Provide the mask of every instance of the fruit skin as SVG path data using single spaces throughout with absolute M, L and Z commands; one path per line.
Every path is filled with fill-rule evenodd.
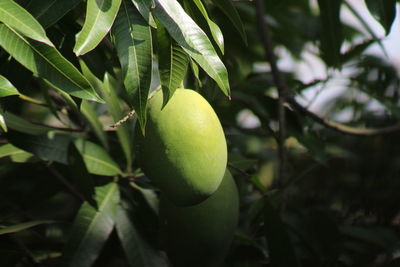
M 210 197 L 199 204 L 188 207 L 177 207 L 166 198 L 161 195 L 160 210 L 161 234 L 165 249 L 174 267 L 201 267 L 220 266 L 225 257 L 233 238 L 238 221 L 239 205 L 238 191 L 235 182 L 230 173 L 226 171 L 223 181 L 217 191 Z
M 138 155 L 139 164 L 146 175 L 155 182 L 155 183 L 168 198 L 177 205 L 184 206 L 197 204 L 209 197 L 218 187 L 223 177 L 227 162 L 227 146 L 223 130 L 218 118 L 211 106 L 202 96 L 193 90 L 185 89 L 178 89 L 162 110 L 163 99 L 162 90 L 158 91 L 148 102 L 148 113 L 144 138 L 139 130 L 136 130 L 136 151 Z

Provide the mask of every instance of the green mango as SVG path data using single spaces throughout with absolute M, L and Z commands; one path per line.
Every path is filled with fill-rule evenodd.
M 169 199 L 177 205 L 184 206 L 193 205 L 199 203 L 207 198 L 216 191 L 223 177 L 227 164 L 227 144 L 221 124 L 216 114 L 208 102 L 197 92 L 187 89 L 177 89 L 167 104 L 163 108 L 163 95 L 161 90 L 155 93 L 148 103 L 147 123 L 145 129 L 145 137 L 137 127 L 135 143 L 138 160 L 143 171 L 161 190 Z
M 209 198 L 197 205 L 186 207 L 180 207 L 176 206 L 165 197 L 161 196 L 160 205 L 160 214 L 161 234 L 165 249 L 171 262 L 174 267 L 203 267 L 220 266 L 226 255 L 231 244 L 238 221 L 239 205 L 238 191 L 235 182 L 230 173 L 227 170 L 221 184 L 217 191 Z

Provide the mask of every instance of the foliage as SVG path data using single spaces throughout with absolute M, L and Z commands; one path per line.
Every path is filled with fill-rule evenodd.
M 256 13 L 256 4 L 263 1 L 195 0 L 69 0 L 0 0 L 0 261 L 3 266 L 168 266 L 168 260 L 159 239 L 158 207 L 160 192 L 138 167 L 133 128 L 146 126 L 146 103 L 154 90 L 162 90 L 169 100 L 178 87 L 193 88 L 208 99 L 222 122 L 228 142 L 228 165 L 240 189 L 240 222 L 224 266 L 398 266 L 400 245 L 399 230 L 400 173 L 399 126 L 399 72 L 389 59 L 384 43 L 385 36 L 379 36 L 349 0 L 265 0 L 265 9 Z M 278 126 L 282 119 L 278 112 L 277 73 L 271 71 L 266 58 L 266 42 L 261 22 L 267 24 L 278 61 L 289 58 L 292 65 L 306 64 L 310 54 L 322 66 L 323 78 L 315 76 L 307 81 L 293 68 L 278 69 L 291 93 L 286 105 L 285 140 L 280 140 Z M 388 37 L 396 14 L 396 0 L 365 0 L 366 7 Z M 337 83 L 345 89 L 329 99 L 317 115 L 300 105 L 305 94 L 317 96 Z M 340 16 L 345 11 L 356 19 L 362 28 L 348 23 Z M 378 48 L 383 56 L 367 53 L 370 47 Z M 130 120 L 118 122 L 133 109 L 135 114 Z M 251 126 L 241 120 L 246 116 L 255 121 Z M 332 120 L 347 117 L 346 126 Z

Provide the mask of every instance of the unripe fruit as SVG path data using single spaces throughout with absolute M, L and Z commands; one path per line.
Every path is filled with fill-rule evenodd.
M 161 197 L 160 208 L 161 233 L 166 251 L 174 267 L 203 267 L 220 266 L 226 255 L 232 241 L 238 220 L 239 204 L 238 193 L 236 185 L 230 173 L 227 171 L 221 184 L 217 191 L 209 198 L 197 205 L 188 207 L 178 207 L 172 204 L 167 198 Z
M 164 108 L 162 108 L 163 100 L 162 90 L 158 91 L 148 102 L 148 114 L 144 137 L 137 129 L 136 134 L 136 143 L 139 162 L 143 171 L 161 190 L 171 201 L 177 205 L 184 206 L 196 204 L 208 198 L 218 187 L 222 180 L 227 163 L 227 146 L 223 130 L 218 118 L 211 106 L 202 96 L 193 90 L 185 89 L 178 89 Z

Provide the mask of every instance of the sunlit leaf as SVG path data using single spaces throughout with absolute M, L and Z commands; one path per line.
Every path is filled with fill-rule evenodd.
M 177 0 L 156 0 L 156 6 L 153 11 L 158 20 L 165 26 L 171 36 L 200 66 L 210 77 L 214 79 L 222 91 L 228 96 L 230 95 L 230 90 L 227 71 L 225 67 L 215 50 L 207 36 L 203 31 L 184 10 Z
M 6 144 L 1 146 L 0 147 L 0 158 L 6 157 L 10 157 L 11 158 L 13 162 L 18 162 L 20 163 L 28 161 L 33 155 L 32 154 L 25 151 L 16 147 L 11 144 Z
M 52 42 L 48 39 L 44 30 L 40 24 L 32 15 L 19 5 L 15 2 L 11 0 L 0 0 L 0 22 L 4 23 L 26 36 L 37 41 L 45 43 L 50 46 L 53 46 Z
M 12 85 L 10 81 L 5 78 L 4 76 L 0 75 L 0 98 L 3 97 L 13 95 L 19 95 L 19 93 L 17 89 Z
M 45 79 L 51 84 L 67 93 L 80 98 L 102 102 L 102 101 L 82 74 L 66 59 L 53 47 L 50 47 L 42 43 L 28 40 L 16 31 L 4 25 L 0 25 L 0 45 L 12 56 L 20 63 L 28 69 L 40 77 Z
M 152 42 L 151 27 L 149 26 L 135 7 L 129 0 L 123 0 L 119 13 L 113 27 L 113 33 L 115 37 L 115 44 L 122 70 L 123 79 L 129 102 L 133 106 L 138 117 L 140 125 L 143 131 L 146 121 L 146 111 L 147 99 L 150 87 L 152 71 Z
M 64 266 L 83 267 L 88 267 L 92 265 L 100 253 L 102 248 L 112 231 L 114 226 L 114 220 L 119 199 L 119 193 L 117 184 L 113 183 L 110 183 L 104 186 L 98 187 L 95 190 L 95 198 L 98 208 L 97 210 L 87 202 L 83 203 L 76 216 L 71 230 L 69 239 L 64 250 L 62 262 L 64 263 Z
M 110 30 L 119 9 L 122 0 L 88 0 L 87 3 L 86 14 L 86 18 L 82 30 L 78 33 L 76 37 L 76 41 L 74 49 L 75 54 L 79 56 L 84 54 L 90 51 L 96 47 L 106 35 Z

